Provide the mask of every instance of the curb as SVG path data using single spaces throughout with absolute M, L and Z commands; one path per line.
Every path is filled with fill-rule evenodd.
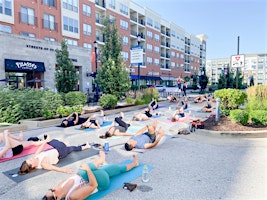
M 267 138 L 267 130 L 251 131 L 214 131 L 203 129 L 196 129 L 196 131 L 195 133 L 197 134 L 209 136 L 220 137 L 235 137 L 252 138 Z

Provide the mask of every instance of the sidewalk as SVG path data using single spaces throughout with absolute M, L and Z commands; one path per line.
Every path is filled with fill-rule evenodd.
M 138 185 L 137 189 L 132 192 L 122 189 L 117 190 L 107 195 L 104 199 L 129 199 L 133 200 L 138 199 L 195 199 L 199 200 L 218 199 L 233 199 L 238 200 L 263 199 L 267 199 L 266 187 L 267 173 L 263 173 L 267 168 L 267 138 L 238 138 L 210 136 L 196 132 L 188 135 L 177 135 L 177 133 L 169 130 L 174 130 L 178 123 L 171 123 L 166 119 L 171 116 L 173 110 L 169 110 L 169 106 L 174 109 L 175 104 L 167 102 L 160 102 L 161 107 L 158 111 L 165 115 L 158 118 L 159 124 L 166 132 L 170 137 L 161 145 L 142 153 L 128 152 L 121 149 L 122 146 L 130 137 L 123 137 L 109 138 L 110 150 L 106 157 L 107 163 L 118 163 L 131 158 L 132 154 L 137 154 L 140 163 L 148 164 L 154 168 L 150 173 L 150 181 L 147 183 L 143 183 L 140 177 L 132 182 Z M 0 199 L 40 199 L 48 189 L 54 186 L 70 175 L 51 171 L 17 184 L 1 173 L 0 176 Z M 44 134 L 48 134 L 53 138 L 59 138 L 71 144 L 81 144 L 86 141 L 104 144 L 104 140 L 100 139 L 99 136 L 104 134 L 108 127 L 102 127 L 101 129 L 88 132 L 74 129 L 76 127 L 62 128 L 52 126 L 29 130 L 24 132 L 25 138 L 32 136 L 38 136 L 42 138 Z M 19 166 L 25 157 L 6 162 L 0 163 L 0 171 L 3 172 Z M 199 117 L 204 119 L 209 116 L 206 113 L 196 112 L 200 105 L 194 104 L 190 104 L 191 112 L 194 117 Z M 130 121 L 133 115 L 138 112 L 142 108 L 137 109 L 125 112 L 125 117 L 126 121 Z M 77 169 L 81 163 L 90 161 L 93 157 L 75 162 L 68 166 Z M 144 122 L 134 121 L 132 125 L 142 127 L 152 122 L 150 120 Z M 113 119 L 117 114 L 117 112 L 108 114 L 108 119 Z

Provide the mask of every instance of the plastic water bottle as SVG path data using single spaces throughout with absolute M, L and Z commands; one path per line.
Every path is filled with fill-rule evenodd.
M 147 165 L 144 165 L 142 173 L 142 181 L 144 182 L 148 182 L 149 180 L 149 171 Z

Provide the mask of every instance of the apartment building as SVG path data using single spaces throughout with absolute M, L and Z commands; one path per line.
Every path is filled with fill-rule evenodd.
M 242 74 L 244 78 L 242 83 L 249 85 L 250 83 L 250 79 L 252 76 L 254 80 L 254 84 L 267 84 L 267 53 L 260 53 L 258 54 L 245 54 L 245 66 L 239 69 Z M 220 59 L 217 59 L 207 60 L 206 65 L 206 73 L 209 78 L 209 82 L 213 84 L 219 83 L 218 82 L 221 73 L 227 73 L 227 69 L 228 65 L 229 65 L 232 72 L 236 73 L 236 68 L 231 68 L 231 58 L 224 58 Z
M 105 38 L 102 31 L 103 21 L 106 16 L 109 16 L 111 21 L 115 20 L 119 33 L 121 36 L 123 48 L 121 53 L 126 65 L 129 69 L 133 84 L 137 84 L 138 74 L 138 67 L 140 67 L 140 78 L 141 84 L 154 84 L 175 85 L 178 77 L 189 77 L 193 74 L 199 74 L 202 67 L 204 67 L 206 62 L 206 43 L 207 37 L 205 34 L 195 35 L 190 34 L 176 24 L 166 20 L 160 14 L 153 11 L 129 0 L 21 0 L 17 1 L 13 0 L 0 0 L 0 36 L 1 47 L 0 52 L 2 56 L 0 59 L 1 66 L 0 71 L 0 79 L 5 79 L 5 73 L 12 72 L 19 74 L 12 78 L 24 77 L 25 84 L 29 80 L 36 77 L 45 81 L 37 85 L 40 86 L 54 88 L 54 75 L 57 65 L 55 57 L 55 50 L 60 48 L 60 42 L 64 39 L 68 42 L 70 57 L 79 76 L 79 91 L 85 91 L 92 86 L 92 78 L 88 75 L 96 69 L 96 65 L 91 56 L 94 51 L 94 41 L 98 43 L 97 54 L 98 52 L 98 59 L 101 55 L 101 48 L 105 43 Z M 136 47 L 138 44 L 143 50 L 143 61 L 141 65 L 131 64 L 131 48 Z M 140 35 L 141 40 L 137 41 Z

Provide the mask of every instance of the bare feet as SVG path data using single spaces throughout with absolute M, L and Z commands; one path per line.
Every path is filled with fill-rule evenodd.
M 102 109 L 100 112 L 101 117 L 102 116 L 104 116 L 104 111 Z
M 19 140 L 23 141 L 22 140 L 24 139 L 24 135 L 22 131 L 20 131 L 19 138 Z
M 135 167 L 139 165 L 137 158 L 137 155 L 133 155 L 133 163 Z
M 85 150 L 91 148 L 91 144 L 90 146 L 88 142 L 87 141 L 85 146 L 83 146 L 83 150 Z
M 123 112 L 120 112 L 120 114 L 122 118 L 123 120 L 124 118 L 125 117 Z
M 106 155 L 104 151 L 100 150 L 102 151 L 99 151 L 100 164 L 104 164 L 105 163 L 105 159 Z

